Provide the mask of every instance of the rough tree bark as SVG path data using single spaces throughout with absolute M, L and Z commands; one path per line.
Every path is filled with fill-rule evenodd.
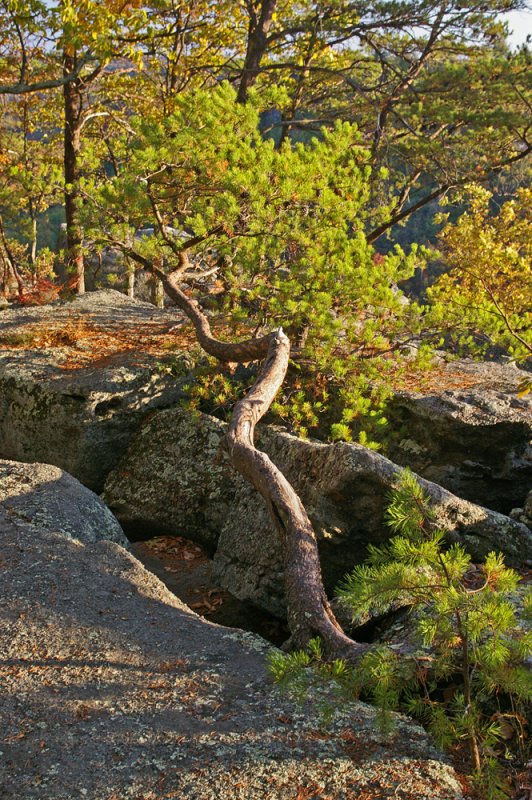
M 223 362 L 247 361 L 264 359 L 260 372 L 251 390 L 236 404 L 226 438 L 231 463 L 262 495 L 279 535 L 283 551 L 288 622 L 291 633 L 290 646 L 303 648 L 315 635 L 320 637 L 327 653 L 353 661 L 357 661 L 369 646 L 352 641 L 344 634 L 332 611 L 323 587 L 316 537 L 311 522 L 299 497 L 288 481 L 266 454 L 256 449 L 254 442 L 255 426 L 268 410 L 284 380 L 288 365 L 290 350 L 289 338 L 279 329 L 266 336 L 238 343 L 227 343 L 213 338 L 207 318 L 196 301 L 188 297 L 179 286 L 178 278 L 151 265 L 151 271 L 160 279 L 168 296 L 181 308 L 193 323 L 198 341 L 206 352 Z
M 247 98 L 249 88 L 254 84 L 260 71 L 260 65 L 268 44 L 268 32 L 270 28 L 277 3 L 277 0 L 262 0 L 258 3 L 254 0 L 247 0 L 246 7 L 249 15 L 248 38 L 245 58 L 237 96 L 238 103 L 244 103 Z
M 0 215 L 0 260 L 4 266 L 1 288 L 4 295 L 9 294 L 10 288 L 10 277 L 14 278 L 18 290 L 19 298 L 24 294 L 24 284 L 16 263 L 15 257 L 11 249 L 8 239 L 6 235 L 2 217 Z
M 65 81 L 63 88 L 64 114 L 64 174 L 65 188 L 64 192 L 65 204 L 67 248 L 67 264 L 69 271 L 76 275 L 76 289 L 79 294 L 83 294 L 85 289 L 82 225 L 79 216 L 80 195 L 79 186 L 79 159 L 81 135 L 82 107 L 80 83 L 78 79 L 74 81 Z M 65 53 L 63 57 L 64 76 L 66 76 L 76 71 L 76 57 Z

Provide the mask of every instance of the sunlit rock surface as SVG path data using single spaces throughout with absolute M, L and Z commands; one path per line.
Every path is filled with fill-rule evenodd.
M 108 478 L 103 499 L 127 528 L 180 533 L 212 546 L 215 574 L 222 586 L 241 599 L 249 600 L 274 613 L 284 613 L 282 559 L 279 541 L 260 496 L 244 479 L 234 473 L 223 448 L 224 424 L 212 417 L 174 408 L 154 413 L 135 436 L 126 455 Z M 258 426 L 257 443 L 292 482 L 305 504 L 318 536 L 325 585 L 330 591 L 350 568 L 364 559 L 368 543 L 381 544 L 391 534 L 384 524 L 384 510 L 400 468 L 381 455 L 359 445 L 345 443 L 327 444 L 305 441 L 268 426 Z M 532 532 L 526 526 L 510 518 L 457 497 L 440 486 L 420 480 L 433 501 L 439 524 L 449 531 L 449 539 L 463 542 L 474 557 L 481 558 L 493 549 L 505 551 L 511 564 L 532 558 Z
M 167 331 L 182 324 L 182 316 L 176 311 L 160 311 L 150 304 L 132 300 L 116 291 L 106 290 L 87 294 L 70 302 L 38 307 L 9 309 L 0 312 L 0 457 L 24 461 L 41 461 L 62 467 L 92 489 L 100 491 L 105 478 L 126 448 L 130 438 L 149 409 L 174 404 L 182 396 L 181 387 L 183 381 L 157 367 L 169 360 L 169 352 L 164 346 L 173 342 Z
M 312 710 L 298 711 L 274 690 L 265 673 L 265 659 L 271 647 L 256 636 L 214 625 L 197 617 L 118 543 L 107 541 L 87 543 L 44 527 L 29 529 L 9 521 L 1 527 L 0 554 L 3 575 L 0 592 L 0 677 L 2 685 L 1 723 L 0 796 L 20 800 L 71 800 L 85 797 L 94 800 L 189 798 L 196 800 L 293 800 L 295 796 L 321 796 L 336 800 L 366 796 L 431 800 L 463 800 L 456 774 L 419 726 L 399 716 L 390 738 L 380 733 L 375 710 L 361 703 L 345 704 L 328 728 Z

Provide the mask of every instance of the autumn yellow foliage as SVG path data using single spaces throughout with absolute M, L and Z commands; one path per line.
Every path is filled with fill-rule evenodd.
M 496 207 L 495 199 L 489 191 L 479 186 L 470 186 L 468 190 L 469 210 L 454 223 L 447 222 L 440 235 L 445 259 L 450 268 L 429 292 L 435 308 L 439 308 L 456 324 L 462 338 L 472 346 L 498 345 L 507 349 L 518 362 L 532 355 L 532 273 L 531 266 L 532 244 L 532 189 L 520 188 L 512 198 Z

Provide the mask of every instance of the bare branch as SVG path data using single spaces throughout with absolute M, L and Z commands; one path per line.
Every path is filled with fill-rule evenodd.
M 507 167 L 522 160 L 530 155 L 532 151 L 532 145 L 526 142 L 526 146 L 519 152 L 486 170 L 480 174 L 469 174 L 458 180 L 451 182 L 442 184 L 434 190 L 420 199 L 412 205 L 406 208 L 402 208 L 392 215 L 388 221 L 382 224 L 367 234 L 367 241 L 372 244 L 381 236 L 392 227 L 420 209 L 429 203 L 442 197 L 450 190 L 463 186 L 472 181 L 478 183 L 482 183 L 490 179 L 493 175 L 498 173 Z

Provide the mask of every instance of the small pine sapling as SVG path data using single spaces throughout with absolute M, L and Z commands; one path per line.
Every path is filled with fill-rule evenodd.
M 371 649 L 354 669 L 340 662 L 334 667 L 336 684 L 342 691 L 371 699 L 377 705 L 384 730 L 389 732 L 394 724 L 389 712 L 396 708 L 420 719 L 443 748 L 467 741 L 476 782 L 488 800 L 508 797 L 508 787 L 497 757 L 501 743 L 511 735 L 523 754 L 526 724 L 523 709 L 532 696 L 532 684 L 525 663 L 532 651 L 532 635 L 516 615 L 516 603 L 523 594 L 516 591 L 521 577 L 505 565 L 502 555 L 490 552 L 483 565 L 475 566 L 461 544 L 445 545 L 445 532 L 438 527 L 424 491 L 411 471 L 404 470 L 391 496 L 385 520 L 395 534 L 383 547 L 370 546 L 367 562 L 356 567 L 339 589 L 339 597 L 352 613 L 354 623 L 408 605 L 411 609 L 419 651 L 408 654 L 401 648 L 380 645 Z M 299 700 L 312 682 L 309 677 L 313 663 L 318 665 L 314 680 L 325 676 L 321 654 L 300 654 L 274 658 L 271 671 L 276 681 L 287 688 L 297 685 Z M 530 596 L 524 600 L 524 619 L 530 604 Z M 303 666 L 307 677 L 300 678 Z

